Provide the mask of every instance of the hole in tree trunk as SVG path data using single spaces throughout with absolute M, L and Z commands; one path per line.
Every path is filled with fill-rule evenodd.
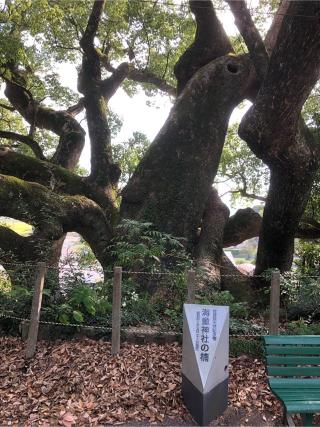
M 238 65 L 233 63 L 228 63 L 227 65 L 227 69 L 230 73 L 237 74 L 239 71 Z

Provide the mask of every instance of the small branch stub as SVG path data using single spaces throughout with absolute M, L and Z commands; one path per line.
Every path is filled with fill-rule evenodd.
M 122 271 L 122 267 L 114 267 L 113 290 L 112 315 L 112 337 L 111 354 L 114 355 L 118 354 L 120 351 L 120 344 L 121 322 L 121 291 Z
M 38 265 L 35 281 L 31 312 L 30 319 L 27 342 L 26 347 L 26 358 L 29 359 L 33 357 L 35 353 L 36 349 L 38 334 L 40 314 L 41 307 L 42 301 L 42 295 L 44 286 L 44 282 L 47 268 L 45 263 L 41 262 Z
M 195 302 L 195 271 L 193 270 L 189 270 L 187 274 L 187 287 L 188 291 L 187 298 L 187 303 L 190 304 L 194 304 Z
M 271 282 L 270 303 L 270 313 L 269 330 L 269 334 L 273 335 L 279 333 L 279 322 L 280 300 L 280 272 L 275 270 L 272 274 Z

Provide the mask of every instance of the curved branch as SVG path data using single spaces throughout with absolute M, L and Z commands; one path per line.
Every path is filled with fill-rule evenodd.
M 38 183 L 58 193 L 73 195 L 83 195 L 93 200 L 101 206 L 108 218 L 112 216 L 114 212 L 113 202 L 105 191 L 89 182 L 87 178 L 79 176 L 64 168 L 46 161 L 41 161 L 37 159 L 17 153 L 8 149 L 0 149 L 0 174 L 11 175 L 24 180 Z
M 230 7 L 233 14 L 235 18 L 235 23 L 239 30 L 248 48 L 250 56 L 253 62 L 258 76 L 261 82 L 264 78 L 268 65 L 269 60 L 268 55 L 261 36 L 254 23 L 244 0 L 226 0 Z
M 249 239 L 260 236 L 259 235 L 262 224 L 262 217 L 251 208 L 239 209 L 234 215 L 230 217 L 226 224 L 224 231 L 223 244 L 224 248 L 237 245 Z M 294 237 L 306 240 L 315 240 L 320 238 L 320 223 L 311 218 L 303 218 L 296 232 Z
M 265 38 L 264 44 L 268 53 L 271 54 L 272 51 L 276 43 L 277 39 L 283 20 L 283 19 L 287 12 L 288 8 L 290 4 L 290 0 L 282 0 L 277 11 L 275 16 Z
M 47 240 L 55 241 L 62 237 L 65 233 L 73 231 L 79 233 L 89 243 L 100 262 L 105 266 L 107 262 L 107 255 L 105 249 L 112 236 L 111 228 L 103 211 L 96 203 L 82 196 L 62 196 L 57 194 L 38 184 L 24 181 L 17 178 L 5 175 L 0 175 L 0 215 L 7 216 L 27 222 L 34 225 L 39 233 Z
M 18 141 L 23 143 L 30 147 L 37 158 L 41 160 L 46 160 L 42 150 L 39 144 L 33 139 L 28 136 L 19 134 L 14 132 L 6 131 L 0 131 L 0 138 L 3 138 L 15 141 Z
M 200 1 L 194 0 L 189 1 L 191 11 L 195 16 L 197 26 L 194 43 L 182 54 L 174 68 L 174 73 L 177 79 L 177 93 L 180 94 L 187 83 L 195 73 L 199 69 L 213 60 L 229 53 L 233 52 L 232 46 L 220 22 L 217 17 L 211 0 L 204 0 Z
M 259 233 L 261 227 L 262 219 L 260 215 L 251 208 L 247 208 L 245 209 L 239 209 L 234 215 L 230 217 L 224 229 L 223 243 L 223 247 L 235 246 L 250 238 L 257 237 Z
M 134 68 L 130 65 L 129 71 L 126 77 L 129 79 L 139 83 L 145 83 L 153 85 L 162 91 L 174 97 L 176 96 L 176 88 L 167 83 L 165 79 L 157 76 L 153 73 L 147 70 L 141 70 Z M 99 52 L 101 62 L 107 71 L 113 73 L 117 70 L 110 62 L 107 55 Z
M 73 118 L 74 117 L 82 112 L 85 107 L 84 102 L 84 98 L 80 98 L 80 99 L 77 104 L 74 105 L 69 107 L 66 111 L 66 113 L 70 114 Z
M 147 70 L 143 70 L 133 69 L 128 73 L 128 78 L 132 80 L 137 82 L 142 83 L 152 84 L 163 92 L 164 92 L 174 97 L 176 96 L 176 88 L 167 83 L 165 79 L 157 76 L 153 73 Z
M 12 112 L 15 111 L 15 107 L 11 106 L 1 103 L 0 104 L 0 108 L 2 108 L 8 110 Z
M 111 98 L 128 75 L 129 75 L 130 71 L 130 65 L 127 63 L 122 63 L 115 69 L 114 70 L 113 74 L 108 78 L 102 81 L 100 85 L 101 89 L 101 92 L 103 96 L 107 101 L 111 99 Z
M 244 189 L 232 190 L 231 190 L 225 193 L 225 194 L 229 193 L 234 194 L 239 193 L 242 197 L 251 199 L 255 200 L 259 200 L 264 202 L 266 201 L 266 197 L 261 196 L 254 194 L 249 193 L 243 188 Z
M 85 137 L 85 133 L 81 126 L 71 115 L 64 111 L 56 111 L 50 108 L 44 107 L 34 100 L 30 91 L 13 81 L 7 81 L 5 90 L 5 94 L 11 103 L 27 122 L 40 128 L 44 128 L 53 132 L 60 137 L 58 146 L 54 155 L 52 161 L 68 169 L 73 169 L 78 163 L 84 145 Z
M 320 71 L 320 41 L 318 35 L 320 28 L 320 10 L 318 1 L 295 1 L 290 3 L 287 16 L 284 16 L 277 43 L 273 50 L 271 57 L 267 75 L 262 85 L 255 103 L 247 112 L 241 122 L 239 129 L 239 134 L 250 146 L 256 155 L 268 164 L 274 159 L 279 161 L 282 154 L 290 145 L 294 145 L 298 131 L 301 110 L 304 103 L 319 77 Z M 313 14 L 315 19 L 304 19 L 303 14 Z

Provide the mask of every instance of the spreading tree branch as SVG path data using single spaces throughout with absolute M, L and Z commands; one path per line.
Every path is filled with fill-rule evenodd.
M 1 103 L 0 104 L 0 108 L 2 108 L 8 110 L 12 112 L 15 111 L 15 107 L 11 106 Z
M 229 218 L 224 229 L 223 244 L 224 248 L 237 245 L 251 238 L 258 237 L 262 226 L 262 217 L 251 208 L 239 209 L 234 215 Z M 298 227 L 294 237 L 306 240 L 315 240 L 320 238 L 320 223 L 312 218 L 303 218 L 300 223 L 300 226 Z
M 103 211 L 95 202 L 82 196 L 62 196 L 57 194 L 38 184 L 25 181 L 12 176 L 0 175 L 0 215 L 9 217 L 24 221 L 33 225 L 40 234 L 47 240 L 55 241 L 62 237 L 65 233 L 73 231 L 79 233 L 87 241 L 102 265 L 106 266 L 108 254 L 107 256 L 105 249 L 112 236 L 111 228 Z
M 223 243 L 223 247 L 227 247 L 237 245 L 248 239 L 258 236 L 261 227 L 262 219 L 260 215 L 251 208 L 247 208 L 245 209 L 239 209 L 234 215 L 230 217 L 224 229 Z
M 126 77 L 131 80 L 140 83 L 145 83 L 153 85 L 162 91 L 174 97 L 176 96 L 176 88 L 167 83 L 163 77 L 161 78 L 146 69 L 142 70 L 137 69 L 130 65 L 128 73 Z M 117 70 L 110 62 L 107 54 L 99 52 L 101 62 L 107 71 L 113 73 Z
M 62 167 L 51 163 L 47 161 L 42 161 L 13 151 L 9 149 L 0 147 L 0 174 L 11 175 L 27 181 L 36 182 L 57 193 L 69 195 L 83 195 L 91 199 L 101 206 L 108 218 L 111 218 L 114 213 L 114 207 L 112 202 L 109 198 L 107 193 L 101 188 L 92 184 L 86 177 L 81 177 Z
M 52 109 L 41 106 L 38 102 L 34 100 L 30 91 L 14 81 L 6 81 L 5 94 L 11 103 L 27 122 L 39 128 L 44 128 L 53 132 L 60 137 L 58 146 L 54 155 L 52 161 L 60 165 L 69 169 L 73 169 L 77 164 L 84 146 L 85 132 L 79 124 L 71 115 L 64 111 L 56 111 Z
M 78 103 L 71 106 L 66 110 L 66 113 L 72 115 L 70 116 L 74 117 L 81 113 L 85 107 L 84 104 L 84 99 L 82 96 L 78 102 Z
M 266 201 L 266 197 L 265 197 L 250 193 L 247 192 L 246 189 L 242 188 L 242 189 L 235 190 L 231 190 L 226 193 L 235 194 L 240 194 L 242 197 L 251 199 L 255 200 L 259 200 L 264 202 Z
M 41 148 L 39 144 L 33 139 L 28 136 L 19 134 L 14 132 L 6 131 L 0 131 L 0 138 L 3 138 L 15 141 L 18 141 L 25 144 L 31 148 L 37 158 L 41 160 L 45 160 L 45 157 Z
M 100 86 L 101 88 L 101 92 L 103 96 L 107 101 L 110 100 L 127 76 L 129 75 L 130 71 L 130 67 L 128 63 L 122 63 L 115 69 L 114 70 L 112 75 L 108 78 L 102 81 Z

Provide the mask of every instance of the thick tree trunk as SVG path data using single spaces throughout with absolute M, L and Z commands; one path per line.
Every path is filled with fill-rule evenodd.
M 226 56 L 213 61 L 198 71 L 189 82 L 177 100 L 165 124 L 159 133 L 124 190 L 121 207 L 121 213 L 123 217 L 153 222 L 158 229 L 187 238 L 189 242 L 194 242 L 202 217 L 208 197 L 219 163 L 230 115 L 235 106 L 245 97 L 251 64 L 247 57 L 230 57 Z
M 261 230 L 256 270 L 258 274 L 265 269 L 277 267 L 283 271 L 289 269 L 292 264 L 294 236 L 297 230 L 300 218 L 303 213 L 319 163 L 319 147 L 300 118 L 301 109 L 311 90 L 319 77 L 320 65 L 320 40 L 318 36 L 320 28 L 320 12 L 319 3 L 315 1 L 297 1 L 290 3 L 279 30 L 276 44 L 271 55 L 268 71 L 254 104 L 244 116 L 239 129 L 239 134 L 248 144 L 254 153 L 269 166 L 271 173 L 271 183 Z M 305 16 L 313 16 L 312 20 Z
M 206 273 L 206 280 L 211 284 L 213 283 L 220 284 L 220 269 L 222 253 L 223 252 L 222 247 L 224 228 L 229 216 L 229 209 L 221 200 L 216 190 L 212 189 L 209 196 L 202 220 L 201 230 L 195 254 L 198 265 L 205 269 Z
M 254 302 L 254 290 L 252 286 L 252 277 L 242 274 L 233 264 L 224 253 L 221 259 L 221 290 L 229 291 L 236 301 Z
M 259 241 L 255 273 L 259 274 L 269 268 L 279 268 L 282 272 L 290 270 L 293 261 L 294 241 L 301 217 L 305 209 L 310 193 L 312 184 L 315 176 L 311 173 L 302 177 L 296 175 L 297 170 L 293 171 L 279 168 L 271 170 L 270 184 L 267 201 L 266 201 Z

